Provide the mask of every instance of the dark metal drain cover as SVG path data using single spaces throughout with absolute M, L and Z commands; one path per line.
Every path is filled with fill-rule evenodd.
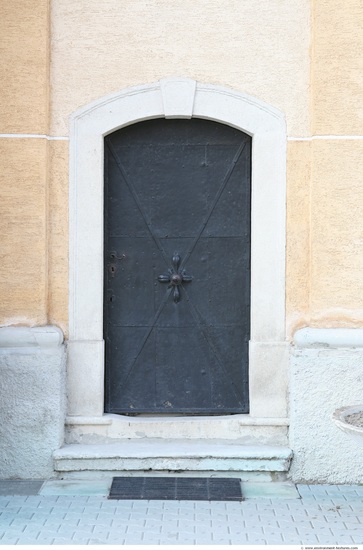
M 241 484 L 239 478 L 197 478 L 175 477 L 114 477 L 110 491 L 109 499 L 130 500 L 187 500 L 220 501 L 242 501 Z

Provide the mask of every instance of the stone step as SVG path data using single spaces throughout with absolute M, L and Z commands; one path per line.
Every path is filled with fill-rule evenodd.
M 143 470 L 164 471 L 205 471 L 270 472 L 288 472 L 293 453 L 288 447 L 263 445 L 259 446 L 251 446 L 243 445 L 239 440 L 211 440 L 149 439 L 125 440 L 121 442 L 104 444 L 74 444 L 66 445 L 54 452 L 54 467 L 57 472 L 108 471 L 139 471 Z
M 102 416 L 96 417 L 68 416 L 66 420 L 66 444 L 81 444 L 112 443 L 118 440 L 151 438 L 160 439 L 191 439 L 202 440 L 209 439 L 244 440 L 245 445 L 287 445 L 287 428 L 290 421 L 286 418 L 254 418 L 249 415 L 199 416 L 139 416 L 131 417 L 106 413 Z

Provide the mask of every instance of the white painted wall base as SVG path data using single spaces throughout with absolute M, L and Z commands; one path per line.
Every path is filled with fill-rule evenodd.
M 44 479 L 54 476 L 52 453 L 62 445 L 64 438 L 64 423 L 66 407 L 65 389 L 66 385 L 66 356 L 61 331 L 55 327 L 17 328 L 0 328 L 0 479 Z
M 356 483 L 363 482 L 363 449 L 348 435 L 339 430 L 332 420 L 332 415 L 335 410 L 346 405 L 354 405 L 362 402 L 363 377 L 363 332 L 358 329 L 304 329 L 295 336 L 295 349 L 291 352 L 290 367 L 290 446 L 293 450 L 294 457 L 289 474 L 294 482 L 335 483 Z

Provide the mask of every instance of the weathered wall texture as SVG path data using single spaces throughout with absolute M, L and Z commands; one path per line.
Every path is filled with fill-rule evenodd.
M 64 436 L 64 425 L 66 410 L 65 380 L 66 374 L 66 356 L 64 346 L 36 346 L 29 342 L 27 348 L 25 340 L 21 341 L 21 335 L 16 342 L 17 348 L 3 348 L 0 334 L 0 441 L 0 479 L 45 479 L 53 475 L 53 451 L 62 445 Z M 3 329 L 3 331 L 12 330 L 17 332 L 23 329 Z
M 296 349 L 291 358 L 290 387 L 291 393 L 290 416 L 290 446 L 294 452 L 290 475 L 295 482 L 335 483 L 362 483 L 363 448 L 348 435 L 339 430 L 331 418 L 334 411 L 339 408 L 362 401 L 361 389 L 363 380 L 362 369 L 363 354 L 361 349 Z

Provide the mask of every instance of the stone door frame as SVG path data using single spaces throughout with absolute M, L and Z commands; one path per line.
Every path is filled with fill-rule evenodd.
M 231 89 L 201 83 L 185 78 L 167 78 L 152 84 L 133 87 L 103 98 L 77 111 L 71 118 L 70 149 L 70 222 L 69 331 L 68 354 L 68 415 L 94 419 L 104 415 L 103 279 L 103 191 L 104 187 L 103 142 L 104 136 L 127 125 L 154 118 L 204 118 L 232 126 L 252 136 L 251 277 L 251 337 L 249 350 L 250 378 L 250 415 L 235 415 L 243 417 L 267 418 L 269 426 L 274 418 L 284 420 L 287 414 L 287 345 L 285 341 L 285 240 L 286 192 L 286 128 L 283 114 L 261 101 Z

